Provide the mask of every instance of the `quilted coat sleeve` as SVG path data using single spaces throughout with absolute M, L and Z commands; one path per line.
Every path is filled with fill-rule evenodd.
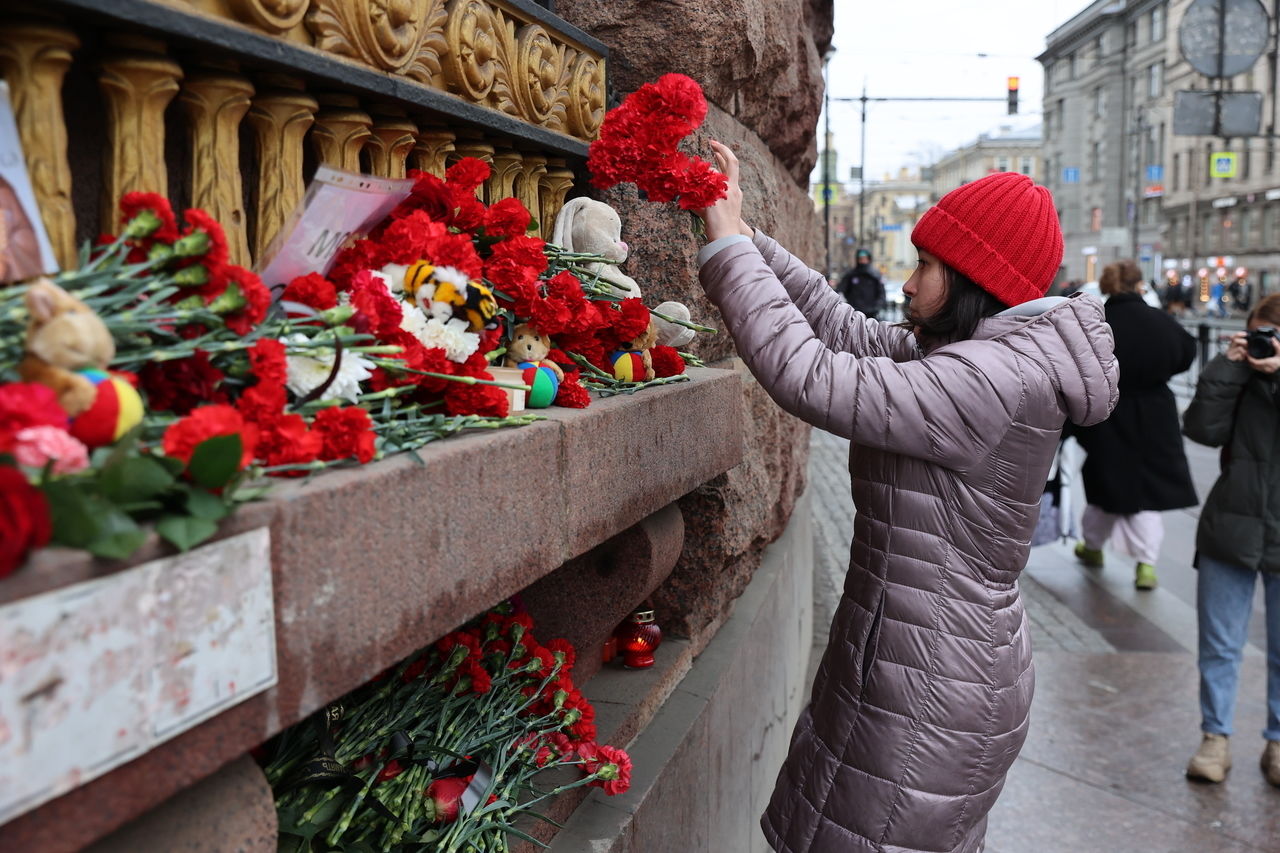
M 1253 370 L 1246 364 L 1230 361 L 1224 354 L 1220 354 L 1208 363 L 1198 378 L 1196 392 L 1184 415 L 1183 433 L 1193 441 L 1211 447 L 1219 447 L 1227 443 L 1231 436 L 1237 401 Z
M 810 269 L 771 238 L 757 230 L 752 242 L 819 339 L 833 350 L 863 356 L 882 356 L 901 361 L 919 358 L 920 354 L 911 332 L 894 324 L 873 320 L 858 312 L 831 288 L 822 274 Z
M 899 363 L 888 357 L 838 352 L 820 339 L 754 244 L 740 243 L 720 251 L 703 266 L 700 275 L 705 290 L 724 316 L 743 359 L 768 393 L 783 409 L 812 424 L 864 445 L 920 458 L 957 470 L 965 470 L 986 456 L 1011 427 L 1022 393 L 1022 379 L 1013 358 L 991 358 L 979 366 L 972 358 L 984 344 L 945 348 L 926 358 Z

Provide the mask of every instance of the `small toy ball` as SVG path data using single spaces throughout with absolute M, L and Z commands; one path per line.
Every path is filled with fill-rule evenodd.
M 91 368 L 75 371 L 95 385 L 96 393 L 94 401 L 89 408 L 71 421 L 69 432 L 90 448 L 104 446 L 117 440 L 139 423 L 143 416 L 143 403 L 136 389 L 122 376 L 116 373 Z
M 526 407 L 531 408 L 543 408 L 551 406 L 559 390 L 560 380 L 552 368 L 541 362 L 521 362 L 517 365 L 522 371 L 522 381 L 532 388 L 527 394 Z
M 642 354 L 634 351 L 614 351 L 609 356 L 615 379 L 626 382 L 640 382 L 645 380 L 645 370 Z

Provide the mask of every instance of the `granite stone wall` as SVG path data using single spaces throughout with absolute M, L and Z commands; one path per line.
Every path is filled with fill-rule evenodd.
M 816 130 L 822 99 L 821 57 L 830 44 L 833 8 L 831 0 L 673 0 L 657 4 L 646 0 L 557 0 L 556 13 L 610 45 L 611 105 L 642 84 L 671 71 L 686 74 L 701 82 L 710 104 L 707 122 L 685 143 L 688 150 L 710 156 L 706 140 L 713 137 L 733 147 L 741 162 L 746 218 L 812 265 L 818 263 L 822 240 L 819 220 L 808 194 L 808 178 L 816 159 Z M 701 335 L 692 348 L 711 366 L 739 368 L 743 379 L 741 405 L 746 418 L 745 461 L 681 500 L 686 525 L 685 548 L 673 574 L 654 596 L 669 629 L 694 639 L 712 634 L 757 567 L 761 549 L 780 535 L 804 486 L 809 427 L 780 411 L 736 360 L 732 338 L 724 331 L 715 336 Z M 673 205 L 650 204 L 640 200 L 633 186 L 623 186 L 599 195 L 622 213 L 624 238 L 633 249 L 625 270 L 641 285 L 652 304 L 670 298 L 687 303 L 696 321 L 722 329 L 724 323 L 697 283 L 696 253 L 701 244 L 692 216 Z

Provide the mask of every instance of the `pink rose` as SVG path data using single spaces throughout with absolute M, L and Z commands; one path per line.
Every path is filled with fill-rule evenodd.
M 87 446 L 61 428 L 45 425 L 25 428 L 16 433 L 12 453 L 20 465 L 41 469 L 52 460 L 52 472 L 58 475 L 71 474 L 87 468 L 89 464 Z

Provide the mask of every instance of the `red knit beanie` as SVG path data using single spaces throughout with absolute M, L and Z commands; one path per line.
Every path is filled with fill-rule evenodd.
M 983 288 L 1009 307 L 1044 296 L 1058 271 L 1063 255 L 1063 237 L 1051 193 L 1022 174 L 1002 171 L 950 191 L 920 219 L 911 236 L 916 247 L 930 253 Z

